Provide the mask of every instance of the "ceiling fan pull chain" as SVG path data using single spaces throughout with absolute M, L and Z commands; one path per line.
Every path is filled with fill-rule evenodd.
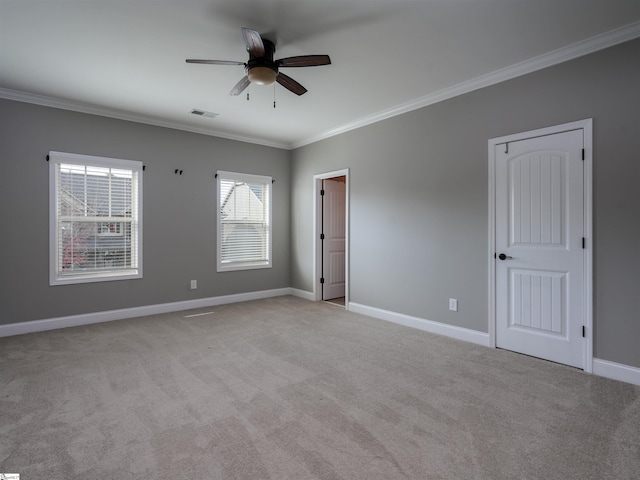
M 274 86 L 273 91 L 273 100 L 274 98 L 273 105 L 274 110 L 276 107 L 276 92 L 275 83 L 272 85 Z

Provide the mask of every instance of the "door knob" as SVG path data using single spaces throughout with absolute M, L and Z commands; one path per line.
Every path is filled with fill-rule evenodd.
M 498 258 L 501 260 L 509 260 L 514 258 L 512 256 L 508 256 L 503 253 L 502 253 L 498 255 Z

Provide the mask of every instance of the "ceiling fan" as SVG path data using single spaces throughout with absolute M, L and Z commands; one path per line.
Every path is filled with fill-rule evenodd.
M 331 61 L 329 55 L 307 55 L 290 57 L 274 60 L 275 44 L 267 39 L 262 38 L 257 31 L 243 27 L 242 33 L 249 56 L 248 62 L 216 60 L 186 59 L 187 63 L 209 64 L 216 65 L 244 65 L 246 74 L 230 91 L 230 95 L 238 95 L 244 91 L 251 82 L 260 85 L 268 85 L 276 82 L 297 95 L 303 95 L 308 90 L 295 80 L 279 71 L 280 67 L 301 67 L 329 65 Z

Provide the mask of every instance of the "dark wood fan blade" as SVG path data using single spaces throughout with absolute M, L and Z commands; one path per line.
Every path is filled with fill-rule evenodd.
M 188 63 L 201 64 L 224 65 L 244 65 L 244 62 L 233 61 L 217 60 L 211 60 L 191 59 L 187 59 L 186 62 Z
M 276 81 L 285 88 L 296 94 L 300 96 L 307 92 L 307 89 L 297 82 L 290 77 L 280 72 L 277 77 Z
M 329 55 L 305 55 L 303 56 L 297 56 L 284 58 L 276 60 L 276 64 L 280 67 L 298 67 L 319 66 L 332 64 Z
M 256 31 L 242 26 L 242 32 L 243 36 L 246 46 L 247 50 L 252 56 L 257 57 L 263 57 L 265 52 L 264 45 L 260 34 Z
M 230 92 L 229 94 L 233 96 L 237 96 L 241 93 L 247 88 L 250 83 L 248 76 L 245 76 L 236 84 Z

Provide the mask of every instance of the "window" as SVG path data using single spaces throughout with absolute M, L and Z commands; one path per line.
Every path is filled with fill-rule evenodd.
M 218 171 L 217 180 L 218 193 L 217 198 L 218 235 L 217 254 L 217 271 L 241 270 L 260 268 L 270 268 L 272 264 L 271 253 L 271 192 L 272 182 L 271 177 Z
M 50 170 L 50 285 L 56 285 L 136 278 L 142 278 L 142 164 L 139 162 L 57 152 L 49 152 Z

